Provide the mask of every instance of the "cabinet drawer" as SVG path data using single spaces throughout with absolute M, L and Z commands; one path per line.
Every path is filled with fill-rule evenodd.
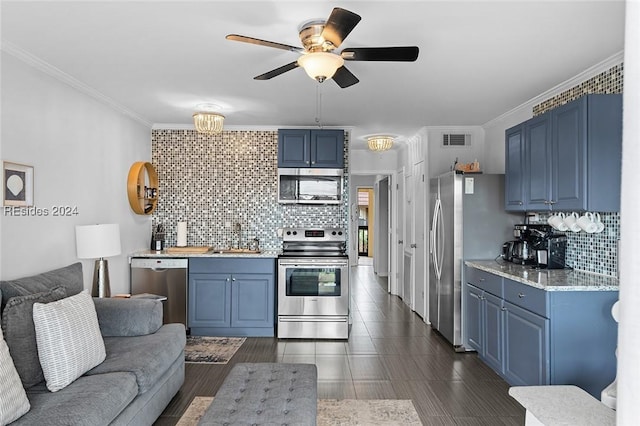
M 471 267 L 466 267 L 466 282 L 499 297 L 503 298 L 503 280 L 500 276 L 481 270 Z
M 547 295 L 546 291 L 524 284 L 512 280 L 506 279 L 504 281 L 504 299 L 509 302 L 546 318 L 549 318 L 548 312 Z
M 245 258 L 223 257 L 194 257 L 189 259 L 189 273 L 224 273 L 228 274 L 247 273 L 275 273 L 275 260 L 271 258 Z

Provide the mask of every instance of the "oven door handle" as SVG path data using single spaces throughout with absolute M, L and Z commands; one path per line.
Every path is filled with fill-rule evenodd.
M 340 316 L 340 317 L 335 316 L 333 317 L 328 316 L 328 317 L 301 316 L 293 317 L 279 316 L 278 319 L 279 322 L 302 322 L 300 321 L 307 322 L 347 322 L 348 318 Z
M 291 266 L 305 268 L 314 268 L 347 267 L 348 263 L 347 261 L 343 262 L 337 262 L 333 263 L 329 262 L 317 262 L 311 263 L 295 261 L 284 261 L 280 260 L 279 263 L 280 266 L 289 267 Z

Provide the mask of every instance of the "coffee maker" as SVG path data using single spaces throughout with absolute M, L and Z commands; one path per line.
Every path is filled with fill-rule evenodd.
M 553 228 L 549 225 L 545 224 L 516 224 L 513 233 L 516 239 L 512 241 L 506 242 L 503 246 L 502 258 L 507 261 L 522 265 L 533 265 L 541 268 L 552 269 L 561 269 L 565 267 L 566 242 L 566 235 L 559 233 L 555 233 Z

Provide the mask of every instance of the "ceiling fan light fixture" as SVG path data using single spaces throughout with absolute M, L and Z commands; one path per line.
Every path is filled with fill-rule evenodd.
M 375 136 L 371 136 L 367 138 L 368 148 L 373 151 L 380 152 L 388 150 L 393 146 L 394 140 L 393 136 L 383 135 L 377 135 Z
M 325 52 L 312 52 L 303 55 L 298 59 L 298 63 L 312 79 L 314 79 L 321 83 L 327 79 L 331 78 L 335 74 L 336 70 L 344 65 L 344 61 L 342 57 L 336 54 Z
M 225 116 L 215 110 L 215 106 L 207 104 L 197 106 L 197 110 L 193 115 L 194 125 L 198 133 L 211 134 L 216 134 L 222 131 Z

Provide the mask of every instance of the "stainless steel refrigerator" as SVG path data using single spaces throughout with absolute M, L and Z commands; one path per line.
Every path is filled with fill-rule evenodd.
M 503 242 L 513 239 L 513 225 L 523 222 L 524 216 L 517 214 L 510 214 L 504 211 L 504 174 L 462 174 L 455 172 L 448 172 L 430 180 L 429 310 L 428 317 L 432 326 L 451 342 L 456 350 L 464 351 L 462 336 L 462 284 L 464 269 L 464 260 L 475 259 L 493 259 L 500 255 Z

